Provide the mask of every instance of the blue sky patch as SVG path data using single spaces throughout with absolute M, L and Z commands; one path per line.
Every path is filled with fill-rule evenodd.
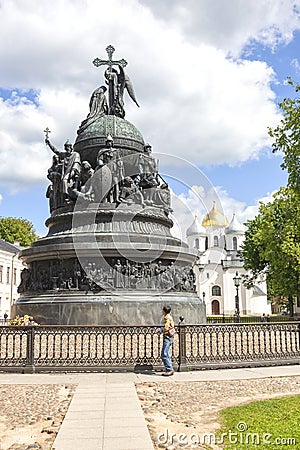
M 5 89 L 0 87 L 0 97 L 2 97 L 6 102 L 6 100 L 10 100 L 16 103 L 20 102 L 24 103 L 28 102 L 33 103 L 37 106 L 39 105 L 38 97 L 39 93 L 39 91 L 34 89 L 31 89 L 27 90 L 15 88 L 16 89 Z

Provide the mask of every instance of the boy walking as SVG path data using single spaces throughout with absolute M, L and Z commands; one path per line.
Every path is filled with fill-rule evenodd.
M 171 346 L 173 343 L 173 336 L 175 331 L 174 328 L 174 322 L 172 317 L 170 314 L 171 310 L 171 306 L 164 306 L 162 311 L 164 319 L 164 325 L 162 329 L 158 329 L 158 333 L 163 333 L 163 344 L 161 352 L 161 358 L 166 370 L 163 376 L 173 376 L 174 372 L 171 360 L 170 353 Z

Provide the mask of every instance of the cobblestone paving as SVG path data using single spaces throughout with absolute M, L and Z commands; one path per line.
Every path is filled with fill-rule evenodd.
M 155 382 L 136 384 L 137 390 L 152 439 L 156 449 L 164 448 L 169 450 L 186 449 L 219 449 L 223 446 L 213 445 L 213 440 L 209 446 L 191 444 L 199 438 L 199 442 L 203 444 L 203 434 L 208 433 L 214 433 L 220 426 L 218 419 L 218 412 L 226 407 L 239 405 L 252 401 L 284 396 L 300 394 L 300 376 L 291 377 L 221 381 L 201 382 L 176 382 L 176 373 L 171 382 L 153 383 Z M 179 437 L 181 433 L 185 434 L 187 438 Z M 179 444 L 180 439 L 184 445 Z M 204 442 L 208 445 L 208 439 Z M 172 433 L 177 436 L 172 437 Z
M 54 440 L 71 401 L 76 385 L 0 385 L 0 450 L 50 450 L 52 444 Z

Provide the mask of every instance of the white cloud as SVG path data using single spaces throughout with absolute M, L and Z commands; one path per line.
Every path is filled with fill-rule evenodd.
M 261 202 L 265 204 L 274 200 L 273 195 L 275 191 L 266 195 L 266 196 L 257 200 L 254 205 L 248 205 L 244 202 L 239 201 L 229 196 L 226 190 L 221 187 L 211 187 L 208 191 L 202 186 L 193 185 L 187 193 L 178 195 L 172 193 L 172 205 L 174 209 L 174 215 L 173 219 L 175 224 L 174 228 L 171 232 L 176 236 L 186 241 L 186 230 L 192 223 L 196 214 L 200 224 L 205 214 L 211 210 L 215 201 L 217 209 L 226 216 L 230 223 L 234 212 L 241 225 L 248 220 L 252 219 L 257 215 L 259 208 Z
M 300 72 L 300 64 L 298 59 L 296 58 L 294 58 L 293 60 L 292 58 L 291 65 L 294 69 L 297 74 L 299 74 Z
M 237 41 L 242 46 L 262 30 L 269 30 L 267 41 L 271 37 L 274 22 L 280 29 L 282 39 L 295 29 L 295 20 L 291 20 L 289 28 L 282 12 L 291 19 L 290 2 L 276 2 L 269 12 L 270 1 L 247 2 L 247 12 L 239 3 L 238 13 L 234 14 L 233 4 L 237 7 L 236 1 L 227 2 L 226 13 L 223 0 L 220 8 L 223 27 L 218 28 L 215 23 L 217 3 L 199 2 L 204 9 L 204 16 L 199 16 L 200 7 L 196 1 L 187 2 L 181 7 L 175 2 L 172 26 L 167 26 L 164 19 L 136 0 L 101 2 L 90 0 L 39 1 L 3 0 L 0 9 L 0 36 L 1 82 L 3 88 L 35 89 L 38 93 L 39 105 L 23 100 L 0 103 L 1 128 L 0 143 L 0 178 L 2 183 L 20 184 L 20 180 L 25 183 L 40 183 L 45 176 L 51 157 L 43 147 L 43 130 L 46 125 L 52 130 L 51 138 L 56 146 L 61 147 L 66 138 L 75 139 L 77 126 L 87 116 L 90 93 L 103 82 L 103 72 L 90 63 L 96 57 L 106 58 L 105 47 L 111 42 L 116 48 L 115 57 L 128 59 L 128 72 L 133 81 L 141 109 L 127 102 L 127 119 L 137 125 L 156 151 L 182 156 L 198 164 L 230 164 L 256 157 L 269 142 L 267 126 L 273 126 L 280 119 L 274 102 L 275 96 L 270 86 L 276 75 L 265 62 L 228 59 L 227 49 L 235 50 Z M 193 41 L 196 24 L 188 34 L 183 25 L 188 24 L 194 16 L 201 31 Z M 227 34 L 238 36 L 222 47 L 217 42 L 225 42 Z M 216 35 L 217 43 L 211 37 Z
M 0 132 L 0 170 L 1 184 L 15 189 L 18 185 L 23 188 L 24 184 L 39 183 L 44 179 L 47 167 L 47 153 L 41 142 L 43 126 L 43 115 L 33 103 L 26 103 L 21 101 L 17 104 L 12 104 L 8 101 L 4 102 L 0 101 L 0 118 L 2 130 Z
M 273 49 L 280 44 L 285 44 L 291 41 L 295 30 L 300 30 L 300 19 L 299 14 L 300 4 L 299 0 L 262 0 L 258 1 L 224 0 L 217 0 L 213 2 L 209 0 L 174 0 L 168 4 L 159 0 L 140 0 L 152 10 L 156 17 L 162 18 L 168 25 L 181 29 L 187 39 L 197 42 L 203 42 L 221 49 L 231 54 L 238 55 L 246 45 L 256 41 Z
M 0 98 L 0 119 L 1 123 L 0 140 L 0 170 L 1 184 L 10 187 L 13 191 L 20 190 L 29 185 L 45 183 L 48 168 L 51 164 L 51 153 L 44 144 L 44 130 L 48 125 L 59 147 L 63 145 L 67 138 L 75 139 L 78 111 L 85 103 L 78 100 L 76 93 L 71 90 L 57 91 L 44 88 L 38 96 L 39 106 L 14 92 L 11 99 L 4 101 Z M 63 105 L 72 105 L 72 107 L 63 107 Z

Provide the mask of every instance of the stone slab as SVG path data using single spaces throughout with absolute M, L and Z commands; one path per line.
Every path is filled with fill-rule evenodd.
M 130 325 L 134 324 L 143 325 L 158 325 L 161 321 L 161 311 L 164 305 L 170 305 L 172 309 L 172 315 L 176 323 L 180 322 L 178 317 L 183 316 L 186 324 L 197 324 L 206 323 L 206 313 L 205 306 L 196 294 L 190 293 L 180 293 L 170 292 L 160 295 L 153 295 L 142 292 L 132 292 L 131 294 L 123 295 L 101 294 L 97 295 L 89 293 L 87 295 L 67 293 L 58 296 L 42 294 L 21 299 L 13 307 L 12 315 L 21 315 L 28 314 L 34 317 L 39 324 L 70 325 Z
M 98 438 L 79 438 L 73 439 L 69 437 L 65 438 L 67 439 L 59 439 L 55 440 L 51 450 L 98 450 L 102 448 L 102 439 Z

